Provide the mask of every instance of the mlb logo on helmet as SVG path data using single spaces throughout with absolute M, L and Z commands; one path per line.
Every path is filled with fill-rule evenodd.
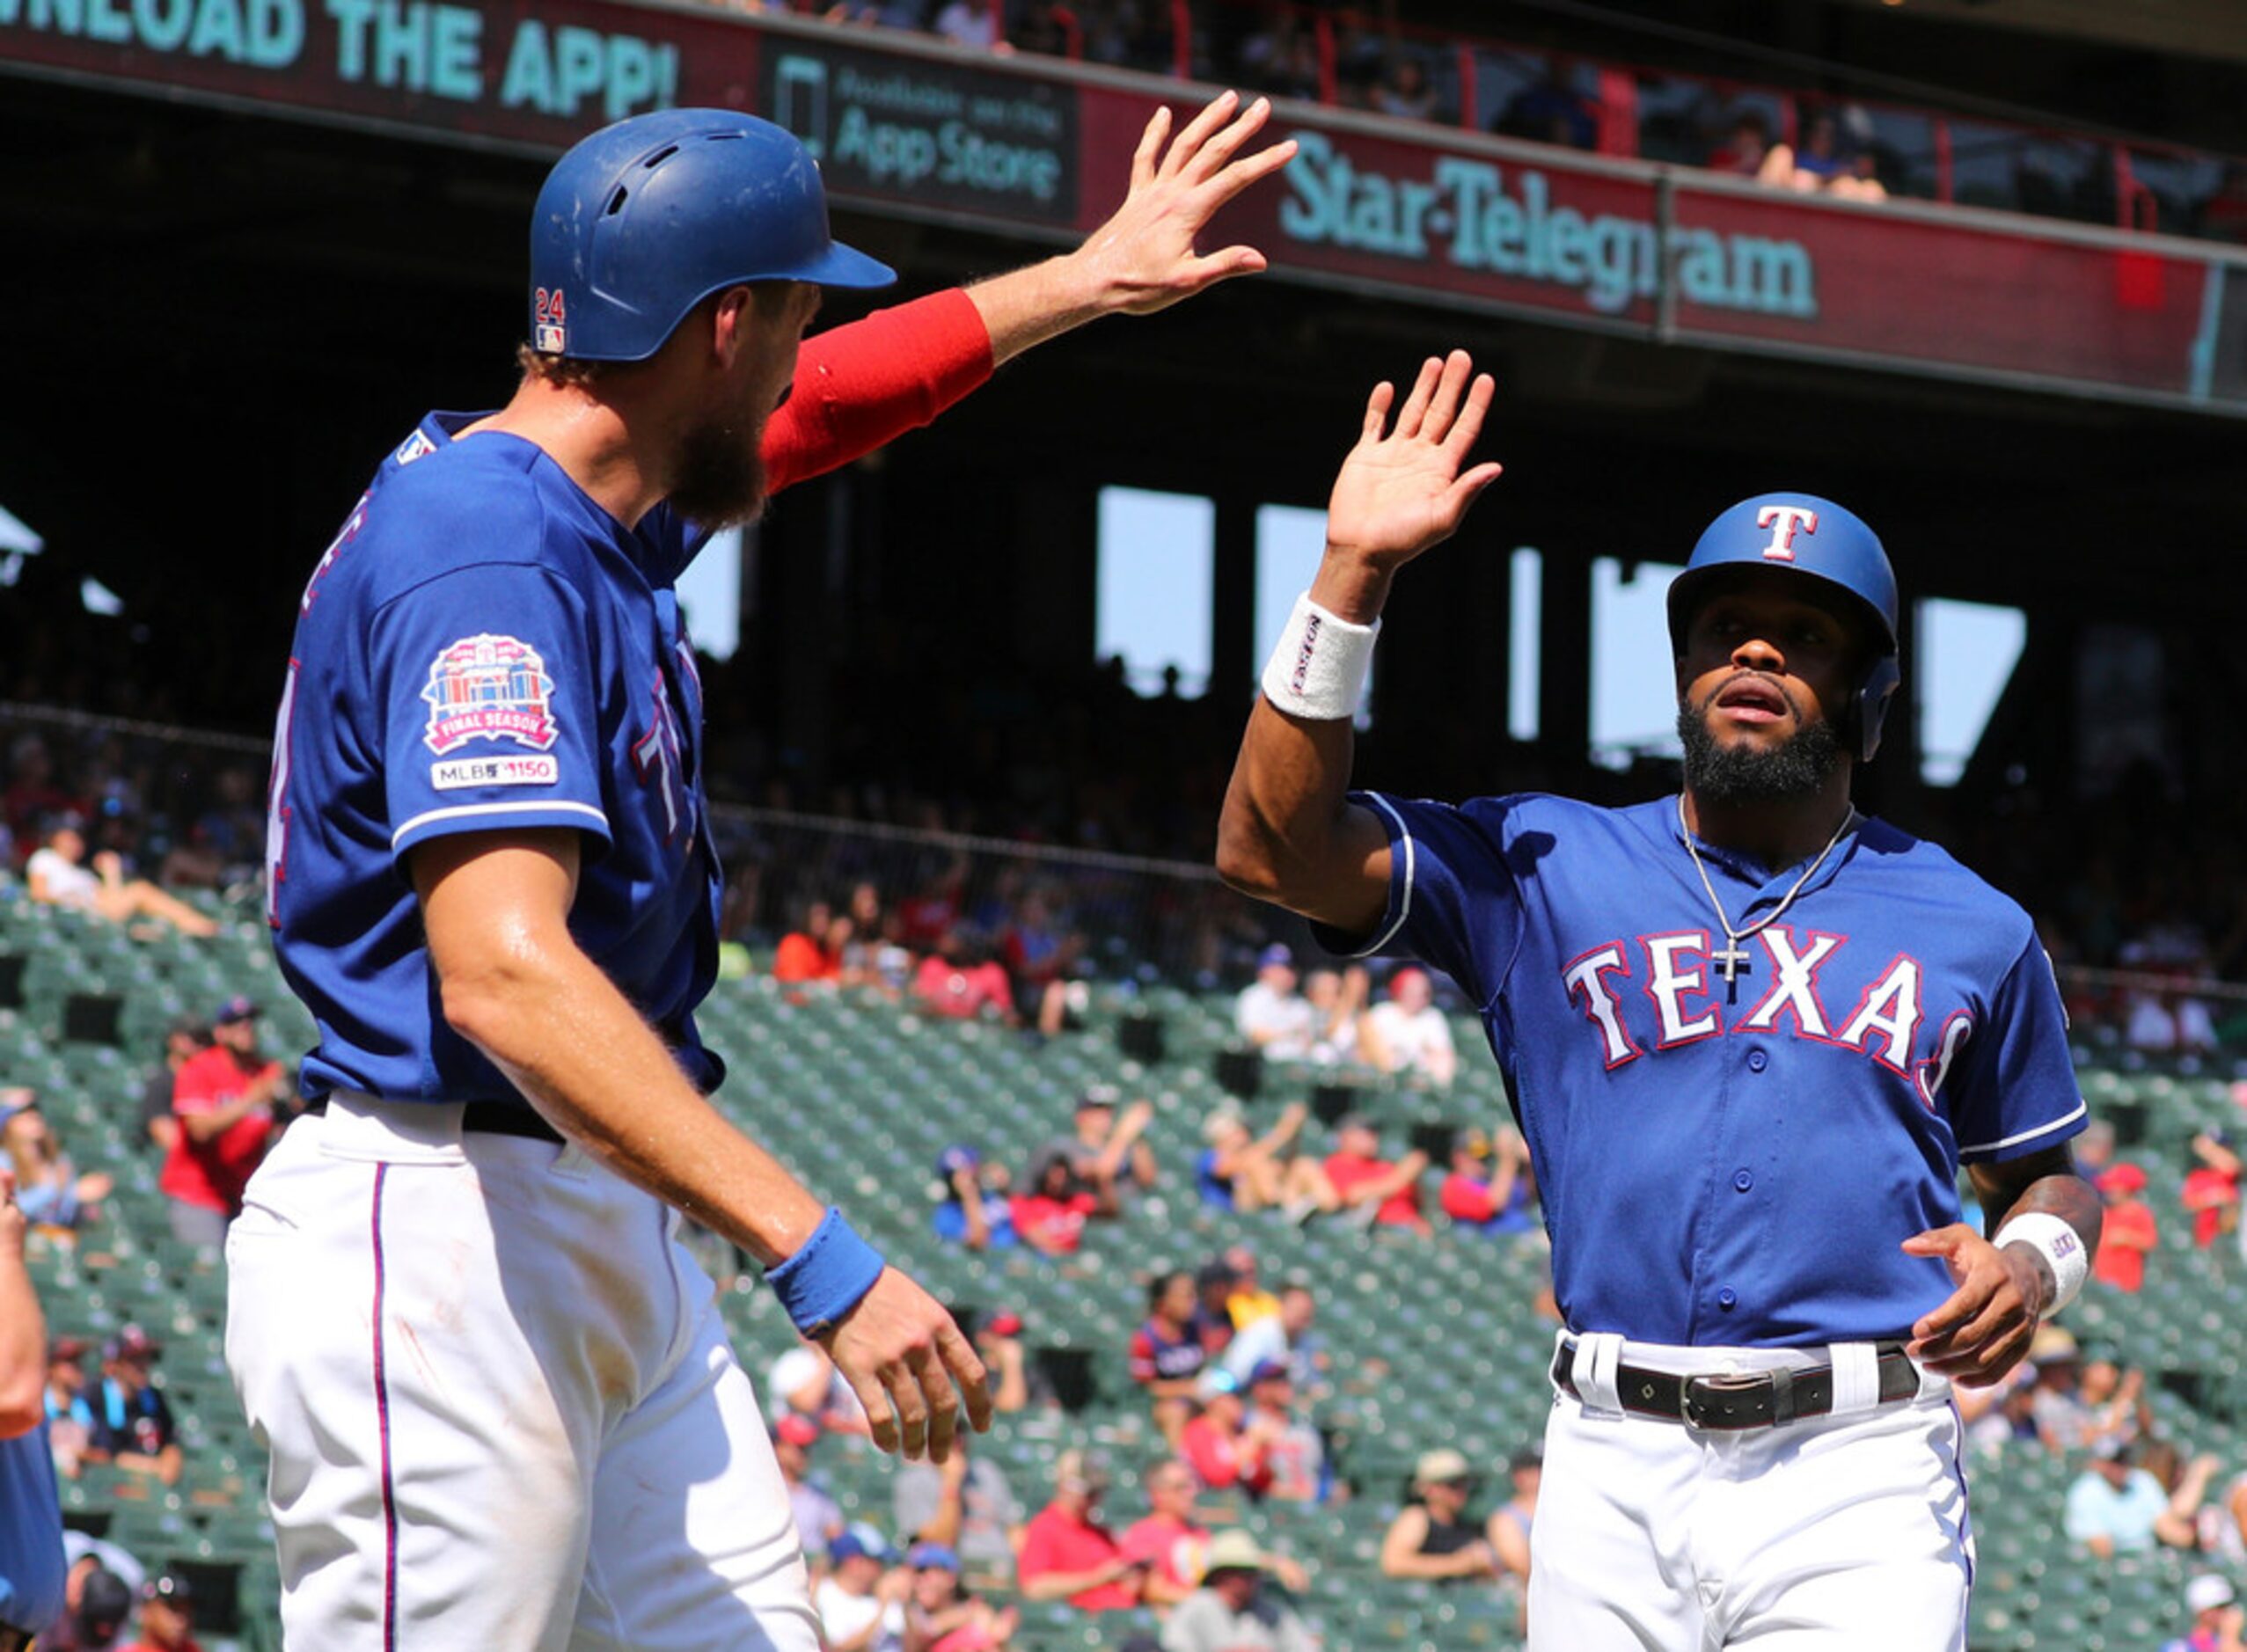
M 563 289 L 538 287 L 534 293 L 534 348 L 540 354 L 559 355 L 566 354 L 567 340 L 565 294 Z
M 545 672 L 542 656 L 532 647 L 515 638 L 485 633 L 458 640 L 436 655 L 421 697 L 432 707 L 425 742 L 436 754 L 446 755 L 473 739 L 512 742 L 544 751 L 554 743 L 557 727 L 549 708 L 553 680 Z

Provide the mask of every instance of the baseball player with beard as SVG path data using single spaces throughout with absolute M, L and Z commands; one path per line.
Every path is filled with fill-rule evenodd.
M 1222 203 L 1287 160 L 1292 143 L 1244 151 L 1268 113 L 1226 96 L 1169 138 L 1167 112 L 1147 128 L 1122 208 L 1077 252 L 805 340 L 823 287 L 879 287 L 891 272 L 831 238 L 818 172 L 800 143 L 773 125 L 725 110 L 667 111 L 597 132 L 560 159 L 542 188 L 532 227 L 531 338 L 516 395 L 494 413 L 429 413 L 384 464 L 305 588 L 277 733 L 267 856 L 272 914 L 282 969 L 319 1025 L 302 1078 L 313 1111 L 264 1162 L 229 1237 L 228 1360 L 247 1414 L 267 1446 L 291 1648 L 812 1651 L 820 1642 L 789 1503 L 750 1385 L 727 1344 L 709 1282 L 676 1239 L 684 1212 L 751 1252 L 799 1330 L 829 1348 L 885 1450 L 944 1459 L 962 1408 L 978 1429 L 991 1414 L 983 1366 L 943 1309 L 705 1100 L 723 1076 L 692 1015 L 714 979 L 721 879 L 706 817 L 700 694 L 672 584 L 713 530 L 754 517 L 765 493 L 842 464 L 958 400 L 1011 355 L 1102 313 L 1151 311 L 1263 263 L 1251 248 L 1197 253 L 1193 241 Z
M 1895 581 L 1879 540 L 1848 510 L 1804 493 L 1768 493 L 1725 509 L 1702 535 L 1668 598 L 1685 766 L 1680 793 L 1613 811 L 1541 794 L 1477 799 L 1459 806 L 1348 791 L 1354 713 L 1386 596 L 1401 569 L 1452 532 L 1498 466 L 1466 464 L 1493 392 L 1460 353 L 1427 364 L 1391 424 L 1392 387 L 1380 386 L 1333 490 L 1324 561 L 1265 673 L 1224 809 L 1218 866 L 1233 886 L 1312 917 L 1337 951 L 1400 949 L 1449 972 L 1478 1009 L 1539 1174 L 1563 1316 L 1529 1584 L 1529 1643 L 1546 1651 L 1964 1648 L 1973 1547 L 1950 1383 L 1992 1384 L 2020 1360 L 2038 1322 L 2078 1290 L 2099 1234 L 2098 1204 L 2066 1144 L 2085 1124 L 2053 973 L 2024 913 L 1938 850 L 1852 807 L 1852 772 L 1872 757 L 1897 674 Z M 1962 1224 L 1955 1177 L 1966 1166 L 1994 1239 Z

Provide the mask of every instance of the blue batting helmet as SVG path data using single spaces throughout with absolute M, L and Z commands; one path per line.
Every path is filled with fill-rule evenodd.
M 1667 592 L 1667 616 L 1673 647 L 1681 655 L 1691 617 L 1709 587 L 1731 569 L 1775 567 L 1819 582 L 1826 596 L 1839 595 L 1873 647 L 1875 655 L 1853 698 L 1842 732 L 1857 758 L 1869 762 L 1877 750 L 1886 705 L 1900 683 L 1897 628 L 1898 596 L 1894 573 L 1879 539 L 1859 516 L 1829 501 L 1805 493 L 1777 493 L 1756 496 L 1728 508 L 1710 523 Z
M 557 162 L 540 190 L 531 230 L 531 343 L 538 353 L 590 361 L 638 362 L 654 355 L 697 303 L 730 287 L 756 281 L 793 280 L 844 288 L 878 288 L 896 279 L 889 267 L 832 240 L 819 170 L 802 144 L 783 128 L 752 116 L 721 109 L 680 109 L 630 118 L 582 139 Z

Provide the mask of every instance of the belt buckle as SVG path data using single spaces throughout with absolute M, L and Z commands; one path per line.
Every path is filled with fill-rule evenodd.
M 1734 1374 L 1723 1376 L 1687 1378 L 1680 1385 L 1680 1417 L 1687 1425 L 1707 1430 L 1731 1431 L 1756 1426 L 1756 1421 L 1738 1411 L 1727 1416 L 1714 1409 L 1724 1399 L 1744 1399 L 1769 1385 L 1768 1376 Z

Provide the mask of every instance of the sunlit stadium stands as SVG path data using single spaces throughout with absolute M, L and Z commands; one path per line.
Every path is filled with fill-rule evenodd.
M 1117 1470 L 1109 1512 L 1121 1524 L 1142 1508 L 1138 1479 L 1157 1441 L 1123 1364 L 1151 1270 L 1197 1262 L 1231 1242 L 1253 1244 L 1267 1277 L 1311 1280 L 1335 1358 L 1334 1391 L 1318 1412 L 1355 1496 L 1329 1508 L 1228 1505 L 1226 1511 L 1310 1568 L 1309 1610 L 1335 1648 L 1498 1648 L 1516 1644 L 1514 1611 L 1489 1591 L 1387 1583 L 1373 1558 L 1415 1455 L 1438 1444 L 1457 1447 L 1499 1481 L 1505 1454 L 1541 1429 L 1552 1329 L 1531 1307 L 1545 1276 L 1540 1243 L 1440 1232 L 1431 1240 L 1216 1211 L 1196 1202 L 1189 1172 L 1230 1036 L 1230 1000 L 1150 983 L 1102 989 L 1085 1031 L 1037 1045 L 993 1026 L 933 1021 L 872 998 L 790 992 L 756 975 L 721 983 L 703 1021 L 732 1069 L 721 1104 L 953 1303 L 1021 1312 L 1031 1346 L 1082 1352 L 1092 1398 L 1080 1414 L 1035 1409 L 1001 1421 L 986 1443 L 1029 1506 L 1042 1502 L 1051 1461 L 1067 1444 L 1099 1444 Z M 218 1265 L 171 1242 L 152 1158 L 134 1137 L 144 1065 L 169 1019 L 245 991 L 267 1005 L 275 1049 L 302 1049 L 311 1029 L 277 978 L 261 924 L 238 917 L 216 942 L 142 938 L 0 895 L 0 1081 L 34 1086 L 80 1167 L 113 1173 L 118 1190 L 74 1251 L 42 1246 L 33 1264 L 55 1331 L 99 1336 L 135 1321 L 165 1343 L 157 1374 L 178 1414 L 189 1467 L 175 1490 L 97 1469 L 65 1487 L 69 1520 L 119 1541 L 150 1563 L 194 1566 L 218 1601 L 204 1643 L 273 1646 L 276 1580 L 261 1503 L 263 1460 L 239 1417 L 221 1360 L 224 1286 Z M 2084 1076 L 2093 1108 L 2116 1121 L 2124 1154 L 2148 1166 L 2164 1239 L 2139 1297 L 2093 1290 L 2068 1318 L 2081 1340 L 2146 1368 L 2163 1430 L 2181 1446 L 2243 1467 L 2247 1283 L 2230 1243 L 2197 1251 L 2176 1194 L 2192 1133 L 2235 1115 L 2229 1083 L 2212 1076 L 2090 1066 Z M 2178 1631 L 2184 1567 L 2170 1553 L 2102 1568 L 2072 1557 L 2059 1528 L 2062 1495 L 2077 1466 L 2031 1451 L 1976 1461 L 1972 1470 L 1980 1550 L 1972 1644 L 1995 1652 L 2142 1648 Z M 1095 1226 L 1081 1254 L 1056 1263 L 1023 1249 L 984 1255 L 940 1246 L 929 1227 L 933 1165 L 945 1145 L 963 1141 L 1017 1161 L 1065 1125 L 1075 1094 L 1099 1081 L 1153 1101 L 1164 1187 L 1123 1221 Z M 1352 1102 L 1391 1127 L 1496 1121 L 1505 1105 L 1489 1064 L 1467 1062 L 1458 1088 L 1441 1097 L 1370 1079 Z M 889 1466 L 859 1443 L 831 1438 L 817 1466 L 845 1511 L 889 1524 Z M 793 1334 L 752 1273 L 721 1297 L 746 1364 L 759 1377 Z M 1016 1644 L 1053 1650 L 1115 1646 L 1149 1619 L 1088 1619 L 1064 1607 L 1030 1605 Z M 1165 1059 L 1145 1065 L 1121 1054 L 1116 1032 L 1125 1013 L 1161 1018 Z M 1262 1115 L 1308 1093 L 1312 1074 L 1273 1068 L 1250 1108 Z

